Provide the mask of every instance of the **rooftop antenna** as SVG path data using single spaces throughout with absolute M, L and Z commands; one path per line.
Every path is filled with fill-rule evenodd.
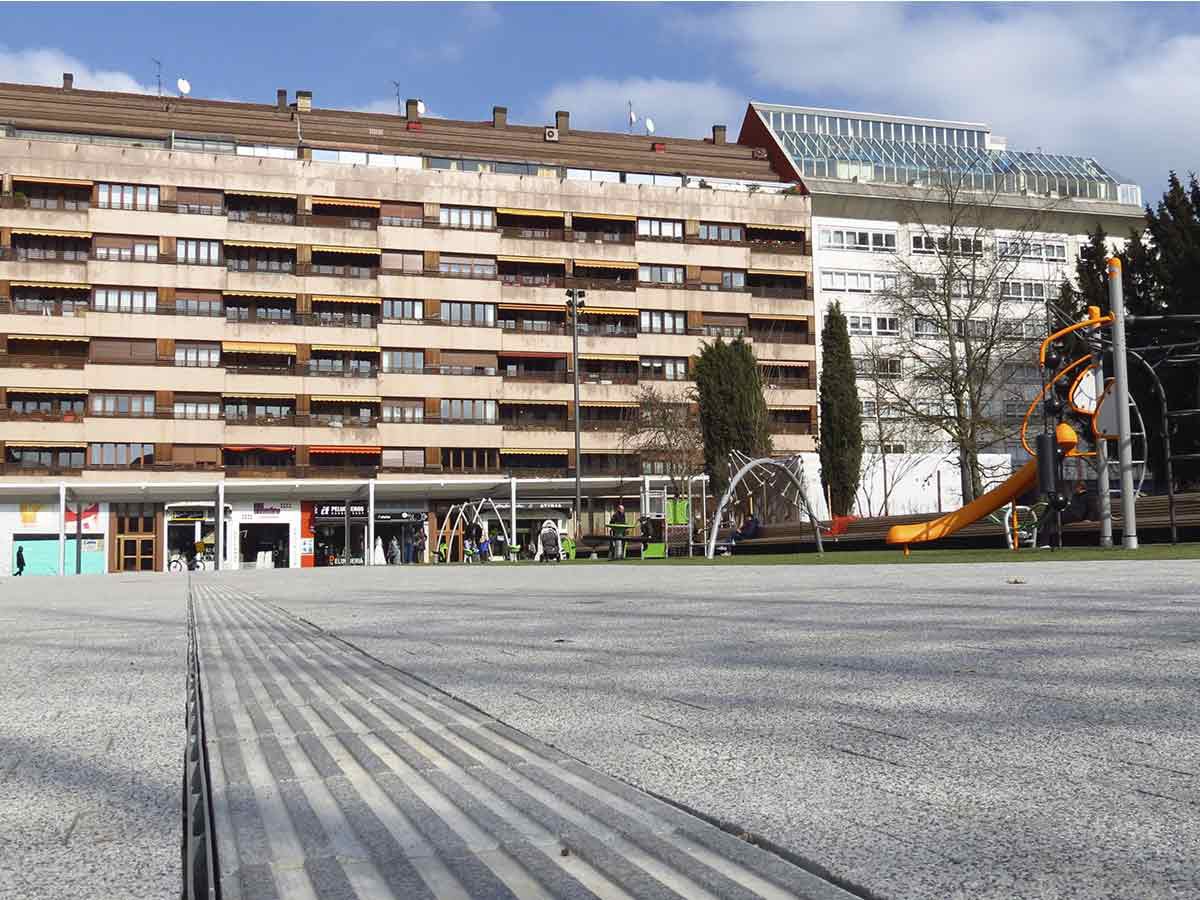
M 392 83 L 395 89 L 397 116 L 403 116 L 402 108 L 401 93 L 400 87 L 401 86 L 399 81 L 393 80 Z
M 156 65 L 156 69 L 157 96 L 162 97 L 162 62 L 156 58 L 152 58 L 152 62 Z
M 631 100 L 627 101 L 628 111 L 628 129 L 629 133 L 632 133 L 633 128 L 637 121 L 637 117 L 633 109 L 633 105 Z

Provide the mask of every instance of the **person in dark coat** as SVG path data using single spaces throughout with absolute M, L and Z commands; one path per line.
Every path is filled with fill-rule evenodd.
M 19 546 L 17 550 L 16 561 L 17 570 L 15 574 L 19 576 L 23 575 L 23 572 L 26 566 L 23 547 Z

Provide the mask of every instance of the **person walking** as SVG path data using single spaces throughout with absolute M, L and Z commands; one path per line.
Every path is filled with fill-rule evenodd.
M 26 565 L 23 546 L 18 546 L 16 557 L 16 568 L 17 566 L 16 576 L 22 576 Z
M 416 564 L 424 563 L 425 559 L 426 545 L 426 535 L 424 526 L 421 526 L 416 533 L 416 538 L 413 547 L 413 557 L 412 562 Z

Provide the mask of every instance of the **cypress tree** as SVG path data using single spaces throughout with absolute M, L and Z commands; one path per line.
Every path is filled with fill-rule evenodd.
M 710 479 L 710 486 L 717 496 L 723 493 L 728 484 L 730 452 L 737 450 L 752 456 L 767 456 L 772 449 L 767 412 L 758 365 L 750 345 L 740 338 L 728 344 L 719 337 L 713 342 L 704 344 L 695 362 L 694 372 L 704 446 L 705 470 Z
M 827 314 L 822 331 L 822 364 L 819 390 L 820 428 L 819 450 L 822 483 L 830 499 L 832 515 L 847 515 L 852 508 L 859 483 L 863 444 L 861 411 L 846 319 L 838 304 L 834 303 Z

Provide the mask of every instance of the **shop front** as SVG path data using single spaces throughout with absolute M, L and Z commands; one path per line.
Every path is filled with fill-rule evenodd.
M 174 572 L 187 571 L 191 569 L 211 570 L 215 568 L 215 527 L 214 504 L 210 502 L 180 502 L 165 504 L 167 555 L 167 569 Z M 226 504 L 227 519 L 232 509 Z
M 302 505 L 292 501 L 244 501 L 233 503 L 229 526 L 226 532 L 228 537 L 226 554 L 229 568 L 260 569 L 299 567 L 301 558 Z
M 317 567 L 366 564 L 373 553 L 381 558 L 373 560 L 377 564 L 402 564 L 422 561 L 419 549 L 425 536 L 426 511 L 423 503 L 377 503 L 375 510 L 375 548 L 370 552 L 366 545 L 368 540 L 367 506 L 366 502 L 351 502 L 348 509 L 344 502 L 306 502 L 302 503 L 301 526 L 301 557 L 303 567 Z
M 377 548 L 381 548 L 388 565 L 412 564 L 426 562 L 428 554 L 428 534 L 426 528 L 427 513 L 422 506 L 377 503 L 375 513 L 375 531 Z
M 0 575 L 16 574 L 18 570 L 18 550 L 25 565 L 23 575 L 57 575 L 59 571 L 59 504 L 53 503 L 0 504 Z M 109 504 L 93 503 L 80 506 L 68 504 L 65 525 L 65 573 L 97 574 L 106 572 L 107 545 L 105 527 Z
M 516 535 L 511 544 L 517 549 L 519 558 L 531 558 L 538 546 L 538 538 L 545 520 L 553 521 L 560 532 L 566 532 L 572 517 L 570 501 L 522 502 L 517 503 Z M 486 520 L 486 530 L 491 535 L 499 535 L 510 530 L 510 503 L 498 500 L 495 505 L 503 521 L 503 526 L 493 510 L 485 508 L 481 517 Z

